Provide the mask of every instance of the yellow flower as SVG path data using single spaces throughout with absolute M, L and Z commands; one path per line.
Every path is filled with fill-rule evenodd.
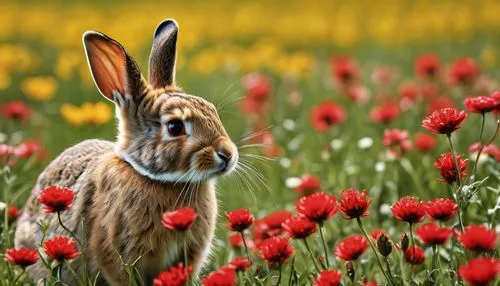
M 11 85 L 11 81 L 12 81 L 10 74 L 5 70 L 0 69 L 0 90 L 4 90 L 8 89 Z
M 88 113 L 89 120 L 92 124 L 99 125 L 105 124 L 109 122 L 113 116 L 113 112 L 109 104 L 102 102 L 98 102 L 94 104 L 93 112 L 89 114 Z
M 76 106 L 69 104 L 62 104 L 60 108 L 60 112 L 63 119 L 69 123 L 69 124 L 78 126 L 83 125 L 86 123 L 86 115 L 80 111 L 80 108 Z
M 61 115 L 69 124 L 79 126 L 88 124 L 99 125 L 105 124 L 109 122 L 113 116 L 113 112 L 110 106 L 103 102 L 92 103 L 86 102 L 79 107 L 74 105 L 68 104 L 61 104 L 60 111 Z
M 38 77 L 34 77 L 26 79 L 21 82 L 21 89 L 24 94 L 29 97 L 35 100 L 42 101 L 48 101 L 52 99 L 55 95 L 58 85 L 57 81 L 52 77 L 46 76 L 42 76 Z

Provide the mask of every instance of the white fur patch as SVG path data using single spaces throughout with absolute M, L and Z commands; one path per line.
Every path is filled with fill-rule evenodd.
M 130 155 L 125 152 L 122 152 L 119 154 L 121 159 L 128 163 L 141 175 L 156 181 L 177 183 L 178 182 L 196 182 L 205 180 L 217 172 L 217 170 L 200 171 L 192 172 L 181 172 L 177 171 L 173 172 L 153 173 L 149 170 L 136 162 Z

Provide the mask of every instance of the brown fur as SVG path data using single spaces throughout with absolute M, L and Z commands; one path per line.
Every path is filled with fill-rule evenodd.
M 37 248 L 43 236 L 36 223 L 41 220 L 48 222 L 50 226 L 46 239 L 59 235 L 68 235 L 58 224 L 56 215 L 44 213 L 37 199 L 43 189 L 52 185 L 74 189 L 76 196 L 71 208 L 62 214 L 62 220 L 82 243 L 80 250 L 87 250 L 86 265 L 82 256 L 71 264 L 80 274 L 86 272 L 93 278 L 100 270 L 106 281 L 114 285 L 126 285 L 130 282 L 123 265 L 134 265 L 140 275 L 149 283 L 162 269 L 182 261 L 184 244 L 187 246 L 188 260 L 197 274 L 207 257 L 214 231 L 217 209 L 215 194 L 215 177 L 228 172 L 214 156 L 217 151 L 231 159 L 225 166 L 233 167 L 238 157 L 236 149 L 227 134 L 213 105 L 201 98 L 183 93 L 175 87 L 173 71 L 175 64 L 175 53 L 166 57 L 164 53 L 175 51 L 175 40 L 162 38 L 177 34 L 177 26 L 167 21 L 160 25 L 161 33 L 156 32 L 151 61 L 155 70 L 149 72 L 153 83 L 168 83 L 163 87 L 154 87 L 143 78 L 133 60 L 117 42 L 101 34 L 93 33 L 85 36 L 85 44 L 93 49 L 87 49 L 91 70 L 100 91 L 116 103 L 119 122 L 119 132 L 117 143 L 99 140 L 87 140 L 68 149 L 52 162 L 39 177 L 20 219 L 16 233 L 16 247 Z M 161 223 L 162 213 L 189 206 L 196 210 L 198 217 L 192 227 L 183 234 L 166 229 Z M 167 122 L 173 119 L 180 119 L 192 126 L 192 134 L 171 138 L 166 128 Z M 36 281 L 48 275 L 40 263 L 27 268 Z M 174 181 L 164 179 L 159 174 L 174 174 L 185 174 Z M 71 282 L 72 276 L 66 271 L 62 280 Z M 117 68 L 108 71 L 101 68 L 110 66 Z M 113 51 L 113 57 L 108 57 L 105 51 Z M 170 64 L 160 73 L 159 67 Z M 146 175 L 141 173 L 140 168 L 147 171 Z M 100 61 L 113 61 L 109 65 Z M 176 33 L 166 31 L 174 28 Z M 153 78 L 160 75 L 167 78 Z

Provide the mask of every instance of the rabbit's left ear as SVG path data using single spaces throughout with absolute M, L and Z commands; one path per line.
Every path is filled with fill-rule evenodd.
M 175 74 L 176 50 L 178 27 L 176 21 L 169 19 L 159 24 L 154 34 L 154 38 L 153 45 L 149 60 L 149 82 L 153 88 L 163 88 L 175 85 Z

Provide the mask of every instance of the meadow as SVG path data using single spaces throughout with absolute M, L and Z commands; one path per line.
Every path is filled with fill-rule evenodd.
M 183 1 L 138 3 L 30 1 L 1 3 L 0 36 L 0 206 L 2 212 L 0 256 L 6 257 L 13 244 L 16 221 L 41 171 L 63 150 L 88 138 L 115 140 L 117 129 L 113 103 L 100 96 L 91 78 L 82 45 L 82 34 L 87 30 L 101 31 L 121 42 L 145 72 L 155 26 L 166 17 L 176 19 L 180 26 L 176 80 L 183 90 L 213 102 L 226 129 L 240 151 L 240 168 L 218 181 L 219 218 L 211 256 L 199 276 L 183 282 L 184 270 L 168 283 L 158 278 L 159 285 L 333 285 L 498 285 L 500 265 L 497 237 L 500 205 L 500 141 L 497 134 L 500 122 L 500 49 L 500 3 L 496 1 L 384 1 L 374 6 L 371 1 L 319 1 L 304 1 Z M 0 285 L 30 285 L 35 283 L 21 267 L 7 258 L 0 260 Z M 250 213 L 243 231 L 230 231 L 227 212 L 244 208 Z M 252 266 L 226 267 L 236 257 L 247 257 Z M 63 285 L 55 273 L 44 285 Z M 82 277 L 81 285 L 92 285 L 93 277 Z M 324 217 L 315 219 L 308 211 L 313 208 Z M 47 256 L 42 245 L 36 256 Z M 310 196 L 317 196 L 318 201 L 306 203 Z M 437 130 L 444 125 L 456 130 Z M 243 245 L 240 235 L 247 237 Z

